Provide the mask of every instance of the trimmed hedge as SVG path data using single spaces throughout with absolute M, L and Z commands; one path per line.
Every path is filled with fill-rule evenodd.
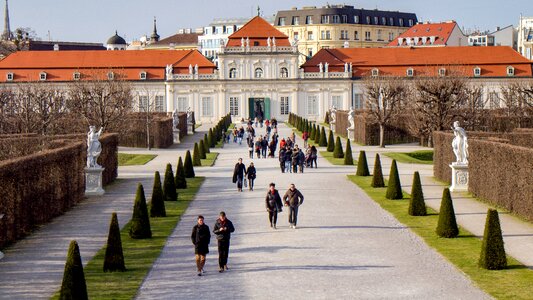
M 348 139 L 347 141 L 345 154 L 344 159 L 344 165 L 352 165 L 354 164 L 352 151 L 351 149 L 350 140 Z
M 134 239 L 142 239 L 151 238 L 152 236 L 148 213 L 144 191 L 142 184 L 138 184 L 134 205 L 132 217 L 130 222 L 130 226 L 129 233 L 130 237 Z
M 324 147 L 328 146 L 328 142 L 326 136 L 325 130 L 324 127 L 321 127 L 320 135 L 319 140 L 319 145 L 320 147 Z
M 408 214 L 412 216 L 427 216 L 427 211 L 424 199 L 422 187 L 419 173 L 420 172 L 416 171 L 413 176 L 413 183 L 411 191 L 411 198 L 409 203 Z
M 388 185 L 386 193 L 386 198 L 394 200 L 395 199 L 403 199 L 403 194 L 399 175 L 396 161 L 397 160 L 393 159 L 389 176 Z
M 187 187 L 187 182 L 185 176 L 185 172 L 183 163 L 181 157 L 179 157 L 176 173 L 175 180 L 175 185 L 176 189 L 186 189 Z
M 335 145 L 333 153 L 333 157 L 336 158 L 344 158 L 344 153 L 342 148 L 342 144 L 341 140 L 339 136 L 337 136 L 336 139 Z
M 194 146 L 193 150 L 193 154 L 192 158 L 193 166 L 201 166 L 201 159 L 199 151 L 198 143 L 195 143 Z
M 164 200 L 167 201 L 177 201 L 178 199 L 178 195 L 176 189 L 175 180 L 173 174 L 172 167 L 170 163 L 167 163 L 165 174 L 163 186 Z
M 456 220 L 453 204 L 449 189 L 445 188 L 443 192 L 439 214 L 438 225 L 436 231 L 437 235 L 441 237 L 448 238 L 454 238 L 458 236 L 459 232 Z
M 60 291 L 60 295 L 59 299 L 70 299 L 83 300 L 88 299 L 87 289 L 79 247 L 76 241 L 72 240 L 69 246 L 63 277 L 62 283 Z
M 126 270 L 124 259 L 123 250 L 120 232 L 120 229 L 116 212 L 113 212 L 110 224 L 105 254 L 104 260 L 103 271 L 105 272 L 109 271 L 110 272 L 118 271 L 123 272 Z
M 357 168 L 356 175 L 359 176 L 370 176 L 368 165 L 365 151 L 363 151 L 361 150 L 359 155 Z M 379 163 L 379 169 L 381 169 L 381 165 Z M 376 169 L 376 165 L 375 164 L 374 169 Z M 379 155 L 378 157 L 375 159 L 378 159 Z
M 189 150 L 187 150 L 184 163 L 184 167 L 185 177 L 188 178 L 194 178 L 195 176 L 195 174 L 192 160 L 191 155 Z
M 378 153 L 376 153 L 375 164 L 374 163 L 373 176 L 371 186 L 375 188 L 381 187 L 385 187 L 381 164 L 380 157 Z
M 327 145 L 327 151 L 329 152 L 333 152 L 335 148 L 335 142 L 333 134 L 333 133 L 330 129 L 329 133 Z
M 153 189 L 150 204 L 150 217 L 166 217 L 165 203 L 164 194 L 161 184 L 160 174 L 156 170 L 154 177 Z
M 507 261 L 499 218 L 497 210 L 492 209 L 488 209 L 484 233 L 480 258 L 479 262 L 479 266 L 485 269 L 492 270 L 499 270 L 507 268 Z

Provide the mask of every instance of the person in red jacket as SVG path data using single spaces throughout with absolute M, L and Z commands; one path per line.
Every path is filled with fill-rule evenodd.
M 309 133 L 306 131 L 304 131 L 302 137 L 302 138 L 304 141 L 304 148 L 307 148 L 307 142 L 309 137 Z

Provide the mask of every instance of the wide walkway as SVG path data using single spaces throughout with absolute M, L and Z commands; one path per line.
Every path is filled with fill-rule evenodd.
M 356 186 L 347 180 L 346 174 L 354 174 L 354 167 L 333 166 L 319 158 L 319 169 L 307 169 L 304 174 L 281 174 L 276 159 L 253 159 L 258 171 L 255 191 L 237 192 L 231 181 L 233 167 L 238 157 L 243 157 L 245 163 L 249 164 L 246 147 L 231 143 L 223 148 L 214 168 L 200 169 L 196 174 L 208 176 L 196 199 L 185 213 L 139 292 L 138 299 L 373 299 L 483 299 L 489 297 L 474 286 L 470 280 L 381 208 Z M 228 272 L 218 273 L 216 239 L 212 237 L 206 268 L 206 276 L 196 277 L 193 247 L 190 240 L 191 230 L 198 214 L 204 215 L 211 230 L 218 213 L 223 209 L 237 229 L 232 237 Z M 290 183 L 295 183 L 306 198 L 300 209 L 298 229 L 288 229 L 287 210 L 279 215 L 278 230 L 269 228 L 264 200 L 269 182 L 275 182 L 282 195 Z M 280 136 L 288 136 L 290 130 L 280 124 Z
M 187 136 L 182 143 L 166 149 L 154 149 L 150 151 L 143 149 L 121 148 L 119 152 L 159 154 L 157 158 L 143 166 L 119 167 L 119 178 L 112 184 L 105 187 L 107 193 L 101 197 L 91 197 L 82 201 L 63 215 L 42 226 L 26 238 L 17 242 L 10 247 L 4 250 L 5 256 L 0 262 L 0 299 L 49 299 L 60 287 L 62 279 L 67 251 L 71 240 L 77 240 L 80 247 L 82 261 L 85 265 L 106 242 L 110 220 L 112 212 L 117 212 L 119 223 L 122 227 L 130 220 L 133 206 L 137 183 L 143 183 L 146 192 L 152 190 L 154 172 L 158 170 L 163 176 L 167 162 L 172 163 L 174 170 L 179 156 L 184 156 L 187 149 L 192 149 L 195 142 L 203 138 L 205 133 L 212 125 L 208 124 L 200 127 L 195 135 Z

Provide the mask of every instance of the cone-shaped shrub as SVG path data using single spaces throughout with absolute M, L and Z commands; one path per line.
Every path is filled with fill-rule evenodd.
M 165 176 L 163 186 L 164 200 L 167 201 L 177 201 L 178 195 L 176 190 L 175 181 L 173 174 L 172 167 L 170 163 L 166 166 Z
M 140 239 L 151 238 L 152 234 L 149 220 L 148 213 L 144 191 L 142 184 L 139 184 L 137 189 L 132 218 L 131 221 L 131 226 L 129 232 L 130 237 L 134 239 Z
M 479 262 L 479 266 L 485 269 L 492 270 L 496 270 L 505 269 L 507 266 L 506 254 L 505 252 L 503 239 L 500 225 L 499 216 L 497 210 L 489 209 L 487 215 L 481 253 Z
M 411 198 L 409 203 L 408 214 L 412 216 L 426 216 L 427 212 L 423 194 L 423 192 L 419 173 L 417 170 L 414 174 L 412 187 L 411 194 Z
M 329 112 L 326 112 L 325 116 L 324 123 L 329 124 Z
M 123 272 L 126 270 L 125 265 L 122 245 L 120 232 L 120 228 L 118 223 L 117 214 L 113 212 L 110 224 L 103 267 L 104 272 L 110 271 L 109 272 L 119 271 Z
M 320 126 L 317 125 L 316 131 L 315 134 L 315 138 L 314 140 L 315 144 L 319 146 L 320 145 L 320 141 L 321 133 Z
M 367 160 L 365 151 L 360 151 L 357 168 L 356 175 L 359 176 L 370 176 Z M 379 167 L 381 170 L 381 166 L 379 162 Z M 378 156 L 375 158 L 378 159 Z
M 342 144 L 341 140 L 339 136 L 336 137 L 335 145 L 333 153 L 333 157 L 336 158 L 344 158 L 344 153 L 342 148 Z
M 402 199 L 403 197 L 402 189 L 398 172 L 396 160 L 393 159 L 389 176 L 388 187 L 387 186 L 386 198 L 389 199 Z
M 73 240 L 70 244 L 65 265 L 64 274 L 60 292 L 60 296 L 59 299 L 88 299 L 86 283 L 79 248 L 77 242 Z
M 208 140 L 209 146 L 210 148 L 214 148 L 215 146 L 215 140 L 214 138 L 212 129 L 210 127 L 208 135 Z
M 201 166 L 201 161 L 199 151 L 198 143 L 196 143 L 194 144 L 192 160 L 193 162 L 193 166 Z
M 352 152 L 349 138 L 347 141 L 345 154 L 344 159 L 344 165 L 352 165 L 354 164 Z
M 319 143 L 319 146 L 322 147 L 326 147 L 328 144 L 326 135 L 324 127 L 321 128 Z
M 330 129 L 329 133 L 327 145 L 327 151 L 329 152 L 333 152 L 335 147 L 335 142 L 333 134 L 333 133 Z
M 176 189 L 186 189 L 187 187 L 187 182 L 186 182 L 184 166 L 181 157 L 179 157 L 175 179 L 175 183 Z
M 199 145 L 199 147 L 198 147 L 200 159 L 206 159 L 207 157 L 205 150 L 204 141 L 202 140 L 200 140 Z
M 194 167 L 193 169 L 193 164 L 190 152 L 191 151 L 187 150 L 185 158 L 184 165 L 185 177 L 188 178 L 194 178 L 195 176 Z
M 309 138 L 312 142 L 313 141 L 315 140 L 316 129 L 315 124 L 312 124 L 311 126 L 311 130 L 309 134 Z
M 208 138 L 207 134 L 208 133 L 204 134 L 204 140 L 203 138 L 204 144 L 204 152 L 206 153 L 210 153 L 209 146 Z
M 157 170 L 155 173 L 154 179 L 152 196 L 150 206 L 150 217 L 166 217 L 166 213 L 164 201 L 165 199 L 163 190 L 161 184 L 160 175 Z M 174 187 L 175 189 L 175 184 Z
M 385 187 L 384 182 L 379 154 L 376 154 L 375 162 L 374 166 L 372 182 L 371 186 L 375 188 L 381 187 Z
M 437 235 L 441 237 L 448 238 L 455 238 L 459 233 L 458 227 L 456 221 L 453 204 L 450 193 L 449 189 L 445 188 L 443 192 L 439 214 L 438 225 L 436 231 Z

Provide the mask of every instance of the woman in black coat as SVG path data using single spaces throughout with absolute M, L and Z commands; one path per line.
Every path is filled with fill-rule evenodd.
M 256 169 L 254 166 L 253 162 L 251 162 L 246 172 L 247 180 L 248 178 L 249 190 L 252 191 L 253 191 L 254 183 L 254 181 L 256 177 Z
M 206 259 L 206 254 L 209 253 L 209 249 L 210 237 L 211 237 L 209 228 L 204 222 L 204 217 L 200 215 L 197 220 L 197 224 L 192 229 L 191 239 L 195 249 L 195 254 L 196 262 L 197 266 L 198 276 L 202 276 L 202 273 L 204 273 L 203 267 L 204 267 Z
M 238 191 L 242 192 L 242 188 L 244 177 L 246 172 L 246 168 L 244 164 L 242 162 L 242 158 L 238 158 L 238 162 L 235 166 L 232 181 L 233 183 L 237 183 Z
M 269 217 L 270 225 L 273 229 L 276 229 L 277 217 L 277 213 L 282 211 L 282 201 L 280 196 L 278 190 L 275 189 L 275 185 L 274 183 L 270 183 L 269 187 L 269 191 L 267 193 L 265 201 L 266 209 L 268 213 Z

